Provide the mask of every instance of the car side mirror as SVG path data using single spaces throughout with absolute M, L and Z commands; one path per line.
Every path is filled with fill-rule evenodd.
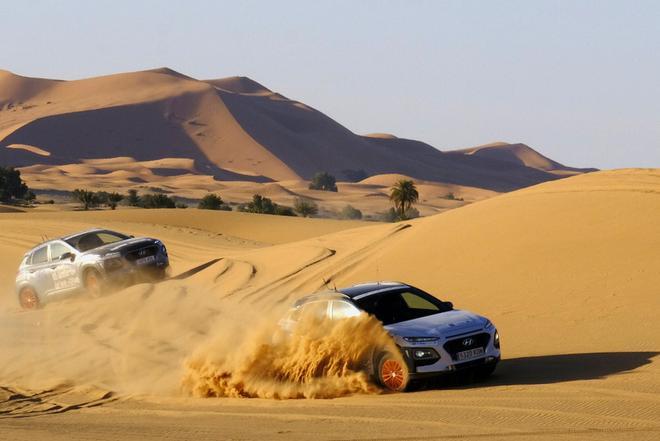
M 129 238 L 135 238 L 135 236 L 133 235 L 129 235 Z
M 70 252 L 67 252 L 60 256 L 59 260 L 61 261 L 69 259 L 72 263 L 75 259 L 76 255 Z
M 443 302 L 445 306 L 448 310 L 453 310 L 454 306 L 452 302 L 448 301 L 444 301 L 446 302 Z

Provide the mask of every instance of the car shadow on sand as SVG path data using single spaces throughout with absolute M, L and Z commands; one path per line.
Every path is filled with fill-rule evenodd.
M 216 258 L 184 272 L 175 276 L 170 277 L 165 280 L 183 280 L 189 278 L 213 265 L 223 259 L 221 258 Z
M 495 373 L 486 380 L 479 381 L 469 374 L 461 374 L 450 377 L 438 379 L 427 386 L 434 387 L 443 387 L 452 386 L 467 388 L 512 385 L 551 384 L 571 381 L 601 379 L 614 375 L 634 370 L 651 362 L 660 352 L 599 352 L 597 353 L 584 353 L 534 356 L 505 359 L 500 362 Z

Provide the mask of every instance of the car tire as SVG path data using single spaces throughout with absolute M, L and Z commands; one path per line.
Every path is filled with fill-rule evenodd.
M 103 295 L 105 290 L 104 284 L 99 272 L 93 269 L 88 269 L 84 274 L 84 286 L 87 293 L 92 297 L 99 297 Z
M 40 308 L 41 304 L 38 296 L 36 292 L 32 287 L 26 287 L 21 289 L 18 296 L 20 305 L 22 309 L 27 310 L 35 310 Z
M 385 389 L 392 392 L 401 392 L 405 391 L 409 383 L 409 375 L 407 366 L 400 355 L 395 355 L 388 351 L 383 353 L 378 359 L 378 362 L 375 364 L 377 369 L 376 376 L 378 383 Z

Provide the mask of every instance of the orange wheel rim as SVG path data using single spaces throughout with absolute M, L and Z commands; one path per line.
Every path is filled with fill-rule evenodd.
M 405 386 L 407 374 L 405 368 L 399 361 L 392 359 L 388 359 L 383 364 L 381 368 L 381 379 L 384 385 L 390 390 L 399 391 Z
M 35 309 L 38 303 L 38 300 L 35 292 L 31 289 L 26 289 L 21 292 L 20 297 L 20 303 L 23 308 L 28 309 Z

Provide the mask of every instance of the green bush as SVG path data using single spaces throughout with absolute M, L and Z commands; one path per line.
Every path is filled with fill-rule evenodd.
M 308 189 L 317 190 L 337 192 L 336 179 L 335 177 L 326 172 L 319 172 L 314 175 Z
M 198 205 L 198 209 L 216 210 L 220 210 L 224 204 L 223 200 L 220 196 L 210 193 L 212 194 L 208 194 L 201 199 Z
M 412 207 L 405 211 L 404 217 L 402 219 L 399 212 L 393 208 L 391 208 L 387 211 L 383 213 L 379 216 L 380 220 L 386 222 L 395 222 L 403 220 L 407 220 L 417 218 L 421 215 L 416 208 Z
M 176 208 L 176 203 L 174 199 L 162 193 L 156 194 L 147 194 L 141 197 L 141 202 L 140 206 L 144 208 L 150 209 L 157 208 Z
M 295 217 L 296 215 L 291 207 L 283 206 L 276 204 L 275 205 L 275 215 L 286 216 L 293 216 Z
M 362 212 L 358 209 L 357 209 L 350 205 L 346 205 L 342 210 L 340 214 L 341 218 L 346 219 L 355 220 L 359 220 L 363 218 Z
M 248 203 L 243 205 L 241 211 L 253 213 L 264 214 L 275 214 L 275 210 L 276 204 L 273 203 L 271 199 L 258 194 L 255 194 L 252 201 Z
M 294 211 L 300 215 L 304 217 L 308 217 L 314 215 L 318 213 L 318 208 L 317 204 L 313 201 L 309 199 L 303 198 L 296 198 L 294 202 Z
M 261 214 L 266 214 L 290 216 L 295 216 L 291 208 L 282 206 L 272 202 L 272 200 L 259 194 L 255 194 L 252 201 L 248 203 L 238 205 L 237 211 Z M 226 206 L 230 211 L 231 207 Z

